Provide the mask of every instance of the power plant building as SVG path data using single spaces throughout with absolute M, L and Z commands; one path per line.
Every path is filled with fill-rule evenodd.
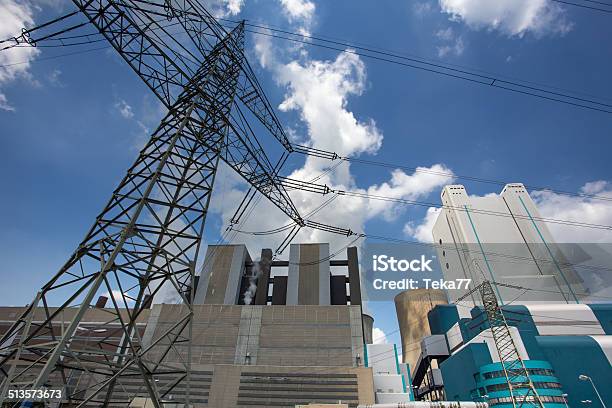
M 160 360 L 163 345 L 172 340 L 169 335 L 179 339 L 164 360 L 168 371 L 185 365 L 184 356 L 190 355 L 191 380 L 188 389 L 185 380 L 175 385 L 173 375 L 155 377 L 155 386 L 166 404 L 184 404 L 188 394 L 190 406 L 223 408 L 228 407 L 292 407 L 314 403 L 343 403 L 353 408 L 360 404 L 374 404 L 376 399 L 372 366 L 368 368 L 365 339 L 371 339 L 372 319 L 362 314 L 357 248 L 349 248 L 345 259 L 330 260 L 328 244 L 291 244 L 288 260 L 272 260 L 272 251 L 266 248 L 255 262 L 244 245 L 211 245 L 208 249 L 200 275 L 195 283 L 193 318 L 188 332 L 170 331 L 185 314 L 186 304 L 154 304 L 139 316 L 133 341 L 147 351 L 144 355 L 148 361 Z M 123 335 L 108 323 L 106 299 L 100 298 L 86 314 L 77 332 L 76 342 L 95 353 L 103 343 L 112 353 L 112 347 L 120 344 Z M 148 394 L 140 378 L 127 373 L 118 377 L 107 407 L 146 406 Z M 82 382 L 78 371 L 74 370 L 69 383 L 73 390 L 82 390 L 80 397 L 87 398 L 95 387 Z M 3 332 L 24 308 L 0 308 Z M 70 321 L 70 315 L 64 315 L 52 324 L 57 332 Z M 92 406 L 104 405 L 103 401 L 91 401 Z M 189 353 L 187 338 L 191 336 L 191 348 Z
M 194 317 L 192 325 L 192 368 L 203 384 L 201 397 L 192 401 L 196 405 L 216 407 L 259 407 L 282 406 L 291 407 L 312 402 L 328 403 L 342 401 L 353 407 L 360 403 L 371 403 L 375 401 L 372 371 L 363 363 L 364 335 L 357 254 L 356 248 L 348 248 L 346 260 L 329 260 L 329 244 L 291 244 L 288 261 L 272 260 L 272 253 L 268 248 L 262 251 L 259 261 L 253 261 L 244 245 L 209 246 L 194 297 Z M 145 347 L 174 324 L 182 305 L 155 304 L 143 340 Z M 176 362 L 182 353 L 177 349 Z M 174 361 L 170 355 L 165 361 Z M 275 273 L 280 270 L 288 274 Z
M 592 407 L 602 407 L 592 385 L 578 379 L 580 374 L 585 375 L 592 380 L 604 401 L 612 401 L 612 390 L 609 386 L 612 371 L 612 304 L 550 304 L 546 305 L 511 305 L 501 307 L 511 330 L 511 334 L 539 395 L 546 407 L 580 407 L 583 401 L 590 400 Z M 437 305 L 429 314 L 428 318 L 432 333 L 422 340 L 420 365 L 415 368 L 412 379 L 417 399 L 427 394 L 428 385 L 424 378 L 429 369 L 428 364 L 435 359 L 438 365 L 446 400 L 467 400 L 488 402 L 491 407 L 507 408 L 512 406 L 508 385 L 504 376 L 498 353 L 482 308 L 474 306 L 468 317 L 460 317 L 461 306 L 451 305 Z
M 587 291 L 580 275 L 572 268 L 552 236 L 538 210 L 523 184 L 513 183 L 505 186 L 499 195 L 492 194 L 481 197 L 469 196 L 463 185 L 449 185 L 444 187 L 441 194 L 442 207 L 432 231 L 445 280 L 471 279 L 473 286 L 486 279 L 494 283 L 499 300 L 512 299 L 518 303 L 527 301 L 575 303 Z M 529 287 L 531 291 L 516 298 L 518 291 L 495 283 Z M 468 290 L 450 290 L 449 301 L 454 302 Z M 479 304 L 477 297 L 471 296 L 471 304 Z
M 587 401 L 590 407 L 603 407 L 596 389 L 604 402 L 612 400 L 612 389 L 609 385 L 612 372 L 612 303 L 584 303 L 571 295 L 585 290 L 582 279 L 564 259 L 532 200 L 522 184 L 507 184 L 499 195 L 472 198 L 461 185 L 446 186 L 442 193 L 443 208 L 433 228 L 433 237 L 445 279 L 470 278 L 477 284 L 485 280 L 521 286 L 522 290 L 497 285 L 495 294 L 509 329 L 509 334 L 539 396 L 545 407 L 562 408 L 583 406 Z M 512 408 L 513 402 L 496 343 L 478 291 L 462 301 L 457 302 L 463 294 L 457 290 L 448 290 L 449 304 L 438 303 L 426 313 L 430 333 L 421 338 L 417 363 L 411 370 L 411 379 L 416 399 L 487 402 L 493 408 Z M 398 306 L 398 317 L 403 338 L 410 336 L 414 327 L 402 324 L 406 311 Z M 412 295 L 407 291 L 396 298 L 396 304 L 404 304 Z M 520 297 L 521 291 L 537 293 L 535 297 Z M 523 378 L 509 378 L 516 388 Z

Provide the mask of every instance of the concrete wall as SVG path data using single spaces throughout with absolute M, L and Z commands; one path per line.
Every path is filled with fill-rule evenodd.
M 208 406 L 219 408 L 250 407 L 261 408 L 275 406 L 292 407 L 299 405 L 313 403 L 337 403 L 341 401 L 351 407 L 355 407 L 359 404 L 370 404 L 374 402 L 372 375 L 369 368 L 311 367 L 300 366 L 290 367 L 266 366 L 236 366 L 216 365 L 214 369 L 214 374 Z
M 205 260 L 200 276 L 194 300 L 194 304 L 220 304 L 233 305 L 238 304 L 239 298 L 243 295 L 240 291 L 241 284 L 241 280 L 245 270 L 245 262 L 250 261 L 250 256 L 245 245 L 209 245 L 206 253 Z
M 199 305 L 194 307 L 192 361 L 196 364 L 247 364 L 247 352 L 252 364 L 291 366 L 355 366 L 357 359 L 357 355 L 362 351 L 363 341 L 360 306 L 316 306 L 296 305 L 292 306 L 280 305 L 259 306 L 217 305 Z M 176 318 L 181 312 L 181 305 L 155 305 L 151 314 L 151 320 L 144 337 L 146 345 L 156 340 L 164 330 L 176 323 Z M 168 361 L 180 361 L 179 356 L 185 351 L 178 345 Z
M 329 244 L 292 244 L 290 248 L 287 295 L 287 305 L 331 305 L 330 288 L 330 263 L 328 259 L 329 255 Z
M 357 368 L 345 367 L 311 367 L 299 366 L 289 367 L 233 365 L 193 365 L 190 388 L 190 405 L 194 408 L 212 407 L 217 408 L 258 408 L 281 407 L 292 408 L 299 404 L 320 403 L 336 403 L 340 400 L 352 408 L 360 404 L 370 404 L 374 402 L 372 374 L 370 369 L 362 367 Z M 138 378 L 129 378 L 121 381 L 123 388 L 115 393 L 115 399 L 128 399 L 147 396 Z M 181 404 L 186 402 L 186 382 L 182 383 L 164 396 L 166 401 Z M 155 382 L 158 389 L 163 390 L 170 384 L 162 378 Z M 114 408 L 127 405 L 115 403 L 109 405 Z

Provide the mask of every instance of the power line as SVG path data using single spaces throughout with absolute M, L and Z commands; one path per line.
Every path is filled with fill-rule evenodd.
M 339 190 L 335 189 L 331 190 L 339 195 L 343 195 L 380 201 L 394 202 L 402 204 L 429 207 L 433 207 L 443 209 L 450 209 L 460 211 L 467 212 L 466 208 L 456 206 L 440 204 L 429 202 L 399 198 L 353 191 Z M 586 228 L 600 229 L 612 231 L 612 225 L 589 223 L 575 221 L 543 217 L 533 217 L 533 220 L 549 223 Z M 470 209 L 469 211 L 474 213 L 493 216 L 497 216 L 507 218 L 517 218 L 530 220 L 531 218 L 528 216 L 517 214 L 511 214 L 499 211 L 478 209 Z
M 604 9 L 599 7 L 591 6 L 577 3 L 566 0 L 551 0 L 551 1 L 562 4 L 583 8 L 606 13 L 612 13 L 612 10 L 608 9 Z M 597 1 L 589 0 L 583 0 L 593 4 L 598 4 L 607 6 L 612 7 L 612 4 Z
M 111 48 L 111 45 L 104 46 L 95 48 L 93 48 L 66 53 L 62 54 L 59 54 L 47 57 L 42 57 L 35 60 L 37 61 L 53 60 L 56 59 L 71 56 L 88 53 L 92 52 Z M 0 66 L 2 68 L 14 66 L 32 63 L 34 61 L 27 60 L 1 65 Z
M 525 264 L 532 265 L 535 263 L 550 264 L 556 264 L 560 267 L 572 267 L 594 271 L 612 272 L 612 268 L 603 266 L 578 264 L 569 262 L 560 262 L 557 260 L 529 257 L 491 251 L 484 251 L 484 254 L 496 258 L 503 258 L 505 263 Z M 429 242 L 423 242 L 398 238 L 388 237 L 379 235 L 362 233 L 352 233 L 356 238 L 353 242 L 363 238 L 396 243 L 403 243 L 442 249 L 449 250 L 455 250 L 465 254 L 474 254 L 479 255 L 483 254 L 483 249 L 472 250 L 468 248 L 458 248 L 452 245 Z M 255 231 L 247 231 L 236 229 L 234 231 L 241 234 L 257 236 L 260 235 L 273 235 L 286 230 L 293 225 L 286 225 L 272 230 L 259 232 Z M 320 263 L 334 257 L 326 257 L 313 262 Z M 499 261 L 490 260 L 491 264 Z M 335 233 L 332 230 L 327 232 Z
M 469 212 L 466 208 L 458 206 L 449 205 L 398 197 L 394 197 L 364 192 L 329 188 L 327 185 L 321 185 L 305 182 L 301 182 L 299 187 L 295 188 L 304 191 L 318 193 L 323 195 L 329 192 L 341 195 L 380 201 L 393 202 L 401 204 L 428 207 L 433 207 L 443 209 L 450 209 L 465 212 Z M 612 225 L 581 222 L 572 220 L 543 217 L 534 217 L 527 215 L 490 210 L 473 208 L 469 210 L 470 212 L 484 215 L 508 218 L 515 218 L 577 227 L 599 229 L 612 231 Z M 344 230 L 338 233 L 350 233 L 353 231 L 348 230 Z M 317 228 L 314 222 L 311 226 Z
M 345 40 L 332 40 L 317 36 L 302 34 L 269 26 L 250 23 L 246 22 L 248 26 L 271 31 L 292 36 L 298 38 L 294 38 L 253 30 L 246 30 L 257 35 L 262 35 L 329 49 L 340 52 L 357 55 L 410 68 L 421 70 L 441 75 L 497 88 L 542 99 L 607 113 L 612 113 L 612 105 L 594 100 L 571 95 L 567 93 L 552 91 L 550 87 L 526 85 L 526 81 L 507 80 L 496 74 L 486 75 L 478 73 L 477 70 L 464 68 L 460 69 L 448 64 L 432 62 L 422 58 L 414 57 L 409 57 L 389 51 L 384 51 L 371 47 L 365 47 L 350 43 Z M 322 42 L 333 45 L 316 44 L 312 40 Z M 334 47 L 339 45 L 350 49 Z M 233 20 L 223 19 L 235 23 Z
M 29 42 L 31 41 L 30 34 L 35 31 L 51 25 L 60 21 L 64 20 L 73 16 L 81 12 L 77 10 L 70 13 L 61 16 L 41 24 L 32 28 L 28 29 L 23 28 L 21 34 L 4 40 L 0 40 L 0 44 L 10 42 L 20 43 L 20 41 Z M 62 33 L 67 31 L 65 29 Z
M 595 4 L 598 4 L 612 7 L 612 3 L 600 1 L 594 0 L 583 0 L 583 1 Z
M 431 63 L 425 60 L 420 60 L 395 55 L 391 56 L 398 59 L 415 61 L 413 63 L 409 63 L 356 51 L 350 48 L 363 49 L 349 44 L 344 44 L 329 40 L 319 39 L 321 41 L 343 45 L 349 49 L 314 43 L 310 41 L 252 30 L 245 30 L 254 34 L 287 40 L 311 46 L 315 46 L 340 52 L 365 57 L 384 62 L 437 74 L 478 84 L 497 88 L 512 92 L 546 100 L 606 113 L 612 113 L 612 105 L 594 100 L 578 97 L 537 87 L 524 85 L 519 83 L 498 78 L 492 78 L 478 73 L 466 72 L 450 67 Z M 386 53 L 370 49 L 366 52 L 385 55 Z M 300 36 L 311 39 L 316 38 L 295 33 Z
M 409 166 L 379 161 L 354 158 L 347 156 L 341 156 L 334 152 L 328 151 L 321 149 L 316 149 L 306 146 L 298 145 L 294 145 L 294 151 L 298 153 L 333 161 L 338 159 L 347 162 L 375 166 L 396 169 L 401 169 L 419 173 L 431 174 L 452 179 L 460 179 L 477 182 L 504 186 L 512 183 L 507 181 L 483 178 L 465 175 L 457 175 L 453 173 L 428 169 L 423 167 L 413 166 Z M 603 195 L 572 192 L 545 187 L 530 185 L 523 185 L 527 190 L 535 190 L 546 191 L 558 194 L 612 202 L 612 197 Z
M 417 172 L 433 174 L 444 177 L 468 180 L 499 185 L 504 185 L 509 183 L 506 181 L 495 180 L 463 175 L 455 175 L 451 173 L 440 172 L 419 167 L 413 167 L 363 159 L 337 156 L 342 160 L 350 162 L 372 165 L 391 168 L 397 168 L 406 169 Z M 525 185 L 526 188 L 532 190 L 544 190 L 559 194 L 575 196 L 605 201 L 612 201 L 612 197 L 582 193 L 576 193 L 553 189 L 546 187 L 538 187 L 529 185 Z M 37 60 L 48 60 L 95 51 L 110 47 L 106 46 L 97 48 L 40 58 Z M 0 67 L 7 67 L 21 64 L 30 63 L 30 61 L 24 61 L 15 63 L 0 65 Z M 94 40 L 78 44 L 83 44 L 96 42 L 104 40 Z M 68 45 L 56 45 L 59 47 Z M 67 44 L 70 45 L 78 45 L 76 44 Z M 301 150 L 297 152 L 303 153 Z M 47 46 L 50 47 L 56 47 L 56 46 Z

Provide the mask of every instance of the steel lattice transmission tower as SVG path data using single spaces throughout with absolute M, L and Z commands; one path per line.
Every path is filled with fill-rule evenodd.
M 515 407 L 530 406 L 540 408 L 545 408 L 535 387 L 523 360 L 520 355 L 511 333 L 511 332 L 499 303 L 492 285 L 490 281 L 485 280 L 457 300 L 460 301 L 468 297 L 475 292 L 479 292 L 491 331 L 496 348 L 508 387 L 511 399 L 510 403 Z M 496 283 L 499 285 L 512 287 L 513 286 Z
M 73 0 L 77 7 L 119 53 L 167 108 L 168 112 L 118 186 L 82 242 L 56 275 L 38 292 L 35 298 L 0 341 L 0 405 L 11 388 L 64 386 L 67 400 L 74 406 L 126 406 L 130 401 L 114 399 L 114 390 L 121 388 L 124 378 L 139 379 L 139 395 L 147 396 L 157 408 L 177 386 L 187 390 L 177 402 L 189 404 L 192 303 L 195 269 L 218 162 L 224 161 L 300 226 L 305 224 L 279 180 L 278 171 L 292 147 L 244 56 L 244 23 L 227 32 L 196 0 Z M 161 291 L 170 292 L 181 301 L 175 325 L 146 343 L 136 326 L 137 320 L 149 306 L 147 300 Z M 111 307 L 104 309 L 106 323 L 116 328 L 94 345 L 83 336 L 82 319 L 96 297 L 103 293 L 110 294 Z M 253 120 L 279 141 L 284 151 L 278 164 L 271 163 L 255 135 L 252 125 Z M 181 35 L 169 34 L 168 25 L 182 28 Z

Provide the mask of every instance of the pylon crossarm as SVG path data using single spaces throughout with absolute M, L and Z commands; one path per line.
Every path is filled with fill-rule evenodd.
M 234 103 L 242 102 L 279 142 L 289 152 L 293 151 L 292 145 L 262 88 L 248 61 L 240 50 L 236 52 L 237 44 L 230 48 L 235 62 L 242 68 L 236 91 L 237 101 Z M 226 31 L 213 16 L 195 2 L 188 0 L 172 0 L 166 2 L 172 15 L 176 17 L 201 54 L 205 55 L 211 47 L 211 42 L 202 40 L 208 37 L 202 33 L 213 32 L 217 36 L 223 38 L 233 38 L 228 36 Z

